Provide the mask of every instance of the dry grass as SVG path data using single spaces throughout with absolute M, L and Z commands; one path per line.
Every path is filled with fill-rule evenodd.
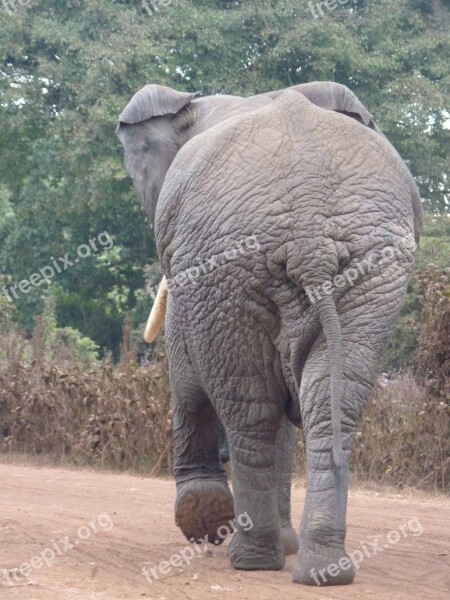
M 70 464 L 129 471 L 156 475 L 171 473 L 172 451 L 172 427 L 167 363 L 164 352 L 156 352 L 157 360 L 146 366 L 137 366 L 135 354 L 127 341 L 123 344 L 121 361 L 115 366 L 109 359 L 87 367 L 64 354 L 58 358 L 46 356 L 42 333 L 38 327 L 31 343 L 16 333 L 5 336 L 0 359 L 0 452 L 7 456 L 25 455 L 41 457 L 47 463 Z M 400 488 L 433 489 L 443 492 L 449 491 L 450 458 L 449 407 L 417 384 L 410 373 L 378 386 L 369 403 L 357 436 L 352 458 L 352 470 L 356 481 L 375 482 Z M 296 453 L 295 474 L 304 476 L 305 450 L 303 438 L 300 432 Z M 124 340 L 130 338 L 126 330 Z
M 426 393 L 424 389 L 418 386 L 411 374 L 407 374 L 391 382 L 383 389 L 377 388 L 370 401 L 363 419 L 362 426 L 357 435 L 353 454 L 352 469 L 356 476 L 361 479 L 376 480 L 384 484 L 395 485 L 399 487 L 432 488 L 443 491 L 449 486 L 450 464 L 449 409 L 442 401 Z
M 0 373 L 0 418 L 1 428 L 0 447 L 1 453 L 15 453 L 47 457 L 57 463 L 69 463 L 157 474 L 171 470 L 171 440 L 172 426 L 166 361 L 162 359 L 144 367 L 138 366 L 132 352 L 124 355 L 118 366 L 107 360 L 89 367 L 62 360 L 50 361 L 46 358 L 39 335 L 34 335 L 31 346 L 31 360 L 26 360 L 27 349 L 18 336 L 10 336 L 9 361 L 3 363 Z

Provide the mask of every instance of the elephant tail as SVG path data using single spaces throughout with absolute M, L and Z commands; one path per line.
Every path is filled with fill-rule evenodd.
M 342 335 L 340 321 L 333 295 L 329 294 L 324 296 L 314 303 L 326 340 L 328 350 L 330 374 L 331 402 L 332 442 L 333 461 L 338 468 L 344 467 L 346 463 L 343 451 L 342 435 L 341 426 L 341 410 L 343 394 L 343 354 Z

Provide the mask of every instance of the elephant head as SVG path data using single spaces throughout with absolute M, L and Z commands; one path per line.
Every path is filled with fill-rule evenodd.
M 152 224 L 154 217 L 157 200 L 167 171 L 172 161 L 182 144 L 183 130 L 182 115 L 196 94 L 179 92 L 160 85 L 147 85 L 136 93 L 120 115 L 116 132 L 124 148 L 126 168 L 132 178 L 143 209 Z

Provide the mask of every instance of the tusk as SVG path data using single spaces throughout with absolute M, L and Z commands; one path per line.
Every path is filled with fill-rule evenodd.
M 160 330 L 165 318 L 168 293 L 168 284 L 165 276 L 163 276 L 158 290 L 157 295 L 146 325 L 144 336 L 144 340 L 148 343 L 153 342 L 157 336 Z

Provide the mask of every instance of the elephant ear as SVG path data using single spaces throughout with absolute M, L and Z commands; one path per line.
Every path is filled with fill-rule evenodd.
M 121 123 L 130 124 L 136 124 L 147 120 L 151 118 L 171 114 L 176 114 L 193 99 L 197 95 L 194 93 L 189 93 L 179 92 L 168 87 L 155 84 L 148 84 L 136 93 L 119 116 L 118 121 L 118 128 Z
M 374 121 L 370 113 L 351 90 L 344 85 L 332 82 L 314 82 L 310 83 L 302 84 L 289 88 L 301 93 L 314 104 L 322 108 L 334 111 L 339 112 L 355 119 L 366 126 L 381 133 Z

